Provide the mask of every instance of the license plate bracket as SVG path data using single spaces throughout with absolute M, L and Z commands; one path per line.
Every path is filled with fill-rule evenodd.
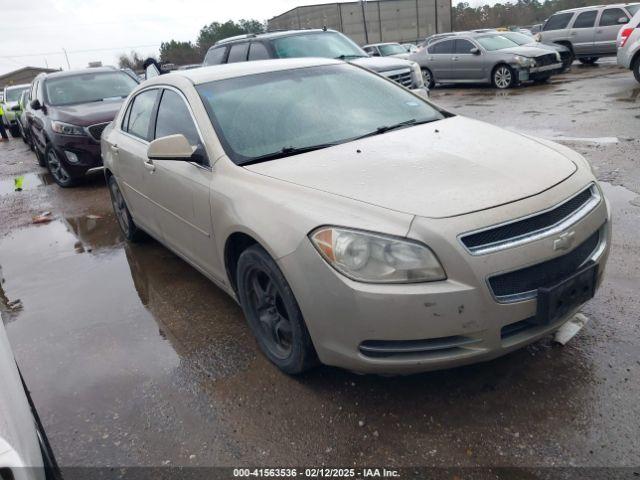
M 572 275 L 552 285 L 538 288 L 537 307 L 537 311 L 533 320 L 536 324 L 543 325 L 548 325 L 563 317 L 575 308 L 590 299 L 594 296 L 597 279 L 598 270 L 598 266 L 594 261 L 590 261 Z

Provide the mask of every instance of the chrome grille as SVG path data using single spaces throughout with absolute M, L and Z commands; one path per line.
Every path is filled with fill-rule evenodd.
M 600 203 L 601 197 L 596 185 L 590 185 L 589 187 L 550 209 L 526 217 L 465 234 L 459 238 L 468 251 L 474 255 L 479 255 L 489 253 L 523 244 L 551 235 L 558 233 L 576 223 L 590 212 Z
M 544 66 L 553 64 L 558 62 L 555 52 L 551 54 L 548 54 L 539 56 L 535 58 L 537 66 Z
M 390 79 L 408 88 L 412 86 L 412 79 L 411 70 L 407 68 L 408 69 L 403 69 L 384 72 L 380 72 L 385 76 Z
M 95 141 L 99 142 L 101 137 L 102 133 L 107 126 L 111 122 L 104 122 L 106 123 L 95 124 L 88 127 L 87 126 L 87 130 L 89 134 Z

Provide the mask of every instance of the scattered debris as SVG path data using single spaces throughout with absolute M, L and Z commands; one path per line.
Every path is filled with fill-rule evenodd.
M 51 221 L 52 219 L 51 215 L 52 215 L 50 211 L 46 211 L 41 214 L 34 217 L 33 216 L 32 222 L 35 224 L 47 223 Z
M 14 189 L 17 193 L 18 192 L 22 191 L 23 188 L 24 176 L 19 176 L 14 178 Z
M 578 313 L 570 320 L 560 327 L 556 333 L 554 339 L 555 342 L 565 345 L 588 323 L 589 319 L 585 315 Z

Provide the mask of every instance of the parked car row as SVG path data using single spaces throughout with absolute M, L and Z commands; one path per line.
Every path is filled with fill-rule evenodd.
M 515 32 L 499 32 L 493 30 L 447 33 L 430 39 L 415 53 L 408 57 L 420 65 L 425 83 L 431 89 L 437 84 L 458 83 L 489 83 L 499 89 L 506 89 L 523 82 L 531 81 L 535 83 L 546 82 L 552 75 L 563 72 L 568 66 L 567 60 L 563 61 L 561 53 L 557 47 L 543 46 L 523 34 Z

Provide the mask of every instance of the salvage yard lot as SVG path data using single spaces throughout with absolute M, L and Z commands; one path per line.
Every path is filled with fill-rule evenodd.
M 352 465 L 463 465 L 545 466 L 564 465 L 616 466 L 640 464 L 640 358 L 640 301 L 636 293 L 640 275 L 640 241 L 637 234 L 640 217 L 640 87 L 629 72 L 618 68 L 611 60 L 592 68 L 575 64 L 571 72 L 554 78 L 550 84 L 497 91 L 491 88 L 440 87 L 432 91 L 431 99 L 452 112 L 567 144 L 591 161 L 611 204 L 614 225 L 612 250 L 603 286 L 583 311 L 592 321 L 565 348 L 546 339 L 500 359 L 474 366 L 407 377 L 360 376 L 325 366 L 295 379 L 282 374 L 261 355 L 236 303 L 192 268 L 153 240 L 141 245 L 128 245 L 121 238 L 101 173 L 93 174 L 79 189 L 63 190 L 53 183 L 20 139 L 0 145 L 0 308 L 15 353 L 60 465 Z M 51 222 L 32 226 L 32 216 L 51 211 Z M 24 191 L 13 192 L 13 178 L 25 174 Z

